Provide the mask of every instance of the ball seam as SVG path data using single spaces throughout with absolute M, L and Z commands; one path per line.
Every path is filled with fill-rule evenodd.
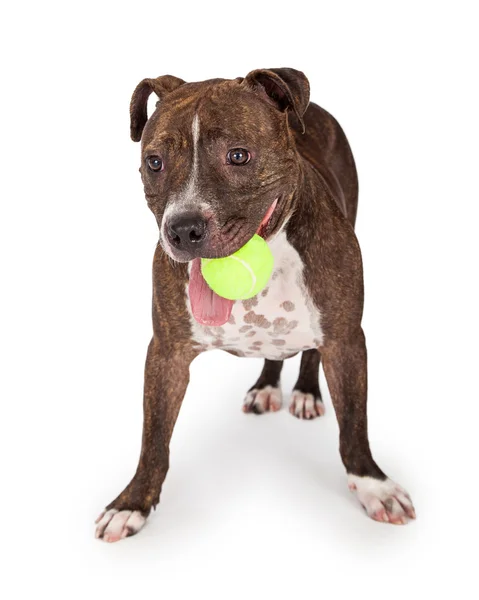
M 251 276 L 252 282 L 252 284 L 247 294 L 243 294 L 243 297 L 248 297 L 253 291 L 256 285 L 256 276 L 253 270 L 248 263 L 236 256 L 232 255 L 228 258 L 231 258 L 241 263 L 249 272 Z

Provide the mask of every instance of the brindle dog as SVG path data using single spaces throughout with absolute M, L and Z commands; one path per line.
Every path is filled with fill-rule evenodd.
M 363 306 L 363 281 L 361 255 L 354 228 L 357 206 L 358 186 L 355 165 L 347 139 L 335 119 L 319 106 L 309 102 L 309 83 L 304 74 L 293 69 L 260 69 L 233 80 L 215 79 L 193 84 L 169 75 L 141 81 L 131 100 L 131 138 L 142 143 L 141 172 L 146 198 L 160 229 L 160 241 L 154 256 L 153 337 L 148 349 L 145 372 L 143 441 L 140 459 L 134 479 L 97 519 L 97 536 L 111 542 L 137 533 L 158 501 L 169 463 L 169 443 L 189 380 L 189 364 L 199 353 L 217 347 L 240 356 L 264 357 L 264 370 L 246 397 L 242 410 L 259 414 L 280 409 L 282 403 L 279 382 L 283 360 L 302 351 L 300 372 L 289 409 L 297 418 L 312 419 L 325 413 L 317 379 L 321 358 L 340 428 L 340 453 L 348 474 L 348 483 L 371 518 L 400 525 L 416 517 L 408 492 L 388 478 L 372 459 L 367 432 L 367 366 L 365 338 L 361 326 Z M 268 242 L 276 262 L 269 284 L 253 299 L 233 302 L 221 298 L 209 289 L 201 274 L 200 257 L 215 258 L 230 255 L 244 245 L 257 232 Z M 147 99 L 153 91 L 160 99 L 152 116 L 147 118 Z

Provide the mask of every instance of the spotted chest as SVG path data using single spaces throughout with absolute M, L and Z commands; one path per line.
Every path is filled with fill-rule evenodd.
M 285 233 L 281 233 L 269 244 L 274 257 L 274 270 L 266 287 L 256 296 L 248 300 L 235 302 L 229 321 L 219 328 L 200 325 L 190 314 L 192 336 L 198 350 L 222 349 L 234 352 L 241 356 L 267 358 L 273 360 L 280 360 L 298 352 L 320 346 L 323 338 L 320 322 L 320 313 L 313 303 L 304 283 L 303 264 L 298 253 L 287 240 Z

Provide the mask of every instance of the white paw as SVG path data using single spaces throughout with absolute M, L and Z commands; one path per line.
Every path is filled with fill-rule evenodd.
M 325 414 L 325 408 L 321 399 L 311 394 L 304 393 L 298 390 L 294 390 L 292 394 L 289 410 L 292 415 L 297 417 L 297 418 L 310 420 Z
M 253 389 L 248 392 L 244 400 L 243 407 L 243 412 L 247 413 L 252 412 L 257 414 L 261 414 L 268 411 L 275 412 L 281 409 L 282 403 L 282 394 L 280 388 L 271 386 L 269 385 L 261 389 Z
M 348 475 L 348 485 L 350 490 L 356 492 L 358 499 L 367 512 L 368 516 L 375 520 L 395 524 L 405 524 L 411 519 L 416 519 L 416 514 L 411 499 L 407 492 L 400 486 L 390 479 L 381 480 L 370 477 L 363 477 L 352 475 Z
M 124 510 L 120 511 L 113 509 L 102 512 L 95 522 L 97 526 L 95 534 L 95 538 L 101 538 L 107 542 L 115 542 L 135 534 L 144 526 L 146 519 L 139 511 Z

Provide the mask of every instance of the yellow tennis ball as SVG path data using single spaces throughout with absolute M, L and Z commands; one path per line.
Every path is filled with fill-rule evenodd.
M 270 248 L 263 238 L 256 234 L 242 247 L 230 256 L 218 259 L 201 259 L 201 268 L 202 274 L 209 287 L 221 297 L 231 300 L 247 299 L 254 296 L 265 287 L 272 273 L 274 261 Z

